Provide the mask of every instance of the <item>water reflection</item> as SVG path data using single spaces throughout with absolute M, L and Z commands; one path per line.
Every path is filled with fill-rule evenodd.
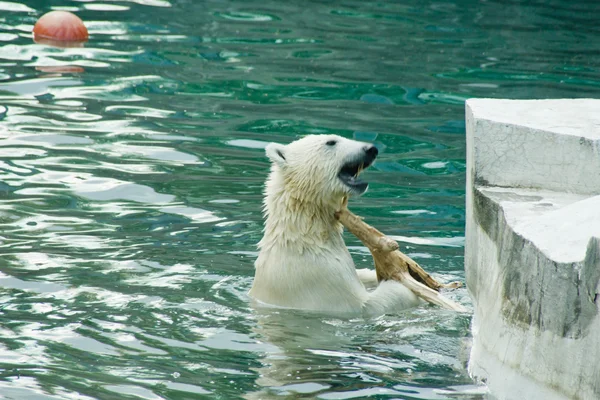
M 370 190 L 363 198 L 353 200 L 352 208 L 381 230 L 401 240 L 402 249 L 443 280 L 463 279 L 464 201 L 464 99 L 470 97 L 595 97 L 598 89 L 598 54 L 588 45 L 598 40 L 592 4 L 561 1 L 527 5 L 469 1 L 459 4 L 432 2 L 378 3 L 364 2 L 303 3 L 136 0 L 117 2 L 48 1 L 0 2 L 0 184 L 0 393 L 6 397 L 50 399 L 291 397 L 356 398 L 367 396 L 434 399 L 445 398 L 481 399 L 485 394 L 466 377 L 464 348 L 470 320 L 430 307 L 367 322 L 276 310 L 254 310 L 247 297 L 262 228 L 261 207 L 263 183 L 269 167 L 262 150 L 270 141 L 287 142 L 307 133 L 334 133 L 376 144 L 381 159 L 369 173 Z M 84 48 L 55 48 L 32 43 L 31 30 L 37 17 L 52 9 L 68 9 L 83 18 L 92 36 Z M 371 265 L 369 253 L 356 239 L 346 237 L 359 268 Z M 454 300 L 469 305 L 465 289 L 449 293 Z
M 427 398 L 426 393 L 433 394 L 432 389 L 419 388 L 421 379 L 432 379 L 428 367 L 453 370 L 459 375 L 468 354 L 463 354 L 463 361 L 457 361 L 453 348 L 462 346 L 460 338 L 452 338 L 444 345 L 437 345 L 435 353 L 428 349 L 429 340 L 445 331 L 462 330 L 466 325 L 456 325 L 456 318 L 451 313 L 439 316 L 437 320 L 426 319 L 421 309 L 396 317 L 389 316 L 370 321 L 341 319 L 287 310 L 265 309 L 256 310 L 257 325 L 254 331 L 260 340 L 277 347 L 265 349 L 265 356 L 261 361 L 261 367 L 255 370 L 258 375 L 256 383 L 260 390 L 248 394 L 245 398 L 260 398 L 298 394 L 309 394 L 317 398 L 358 398 L 370 394 L 404 395 L 410 392 L 417 398 Z M 403 383 L 389 389 L 390 380 Z M 405 389 L 398 390 L 397 386 L 401 386 Z

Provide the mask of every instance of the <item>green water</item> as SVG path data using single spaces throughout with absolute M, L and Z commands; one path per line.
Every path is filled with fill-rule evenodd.
M 600 36 L 597 2 L 549 1 L 428 1 L 378 2 L 348 1 L 198 1 L 132 0 L 111 2 L 73 1 L 0 2 L 0 393 L 2 399 L 155 399 L 316 398 L 483 399 L 482 391 L 466 374 L 470 318 L 428 306 L 372 320 L 346 320 L 287 311 L 253 310 L 246 295 L 251 283 L 257 242 L 261 236 L 261 190 L 269 167 L 262 150 L 268 141 L 288 142 L 306 133 L 334 133 L 378 144 L 382 156 L 366 176 L 372 182 L 368 194 L 351 202 L 352 209 L 381 230 L 400 239 L 402 249 L 441 279 L 463 280 L 465 153 L 464 100 L 470 97 L 538 98 L 599 96 Z M 38 17 L 52 8 L 76 11 L 86 22 L 92 38 L 84 48 L 59 49 L 33 44 L 29 33 Z M 358 267 L 370 266 L 369 254 L 355 238 L 346 236 Z M 470 308 L 465 288 L 448 294 Z

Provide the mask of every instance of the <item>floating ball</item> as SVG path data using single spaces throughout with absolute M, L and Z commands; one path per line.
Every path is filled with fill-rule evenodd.
M 70 12 L 62 11 L 52 11 L 43 15 L 35 24 L 33 30 L 33 37 L 35 42 L 42 43 L 46 43 L 56 45 L 56 42 L 83 42 L 88 40 L 88 33 L 87 29 L 80 18 Z

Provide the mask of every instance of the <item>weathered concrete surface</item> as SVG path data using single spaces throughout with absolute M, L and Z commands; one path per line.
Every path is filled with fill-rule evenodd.
M 471 374 L 487 381 L 493 395 L 500 399 L 600 399 L 600 229 L 600 100 L 556 100 L 522 101 L 480 99 L 467 101 L 467 219 L 465 264 L 468 288 L 475 304 L 473 327 L 474 340 L 469 367 Z
M 525 101 L 479 99 L 467 101 L 467 128 L 471 133 L 467 140 L 471 139 L 471 149 L 476 151 L 476 157 L 472 158 L 475 183 L 509 187 L 539 188 L 564 192 L 572 192 L 588 194 L 599 194 L 600 180 L 600 144 L 600 101 L 584 99 L 574 100 L 535 100 Z

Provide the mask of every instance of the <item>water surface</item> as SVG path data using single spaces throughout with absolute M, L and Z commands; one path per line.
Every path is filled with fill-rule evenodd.
M 372 184 L 368 193 L 350 204 L 354 211 L 400 242 L 403 250 L 442 280 L 463 280 L 465 149 L 464 100 L 470 97 L 536 98 L 598 96 L 600 53 L 596 3 L 564 1 L 424 1 L 384 2 L 342 1 L 124 1 L 54 1 L 0 2 L 0 395 L 9 399 L 85 399 L 314 398 L 483 399 L 482 390 L 466 375 L 470 317 L 426 306 L 397 315 L 368 320 L 347 320 L 295 312 L 254 310 L 247 297 L 262 226 L 261 191 L 269 166 L 262 149 L 270 140 L 286 143 L 306 133 L 333 133 L 377 144 L 382 156 L 367 175 Z M 30 31 L 37 18 L 51 9 L 74 10 L 87 24 L 92 38 L 84 48 L 57 49 L 32 43 Z M 371 266 L 368 251 L 349 234 L 346 239 L 359 267 Z M 471 304 L 465 288 L 448 295 L 467 306 Z

